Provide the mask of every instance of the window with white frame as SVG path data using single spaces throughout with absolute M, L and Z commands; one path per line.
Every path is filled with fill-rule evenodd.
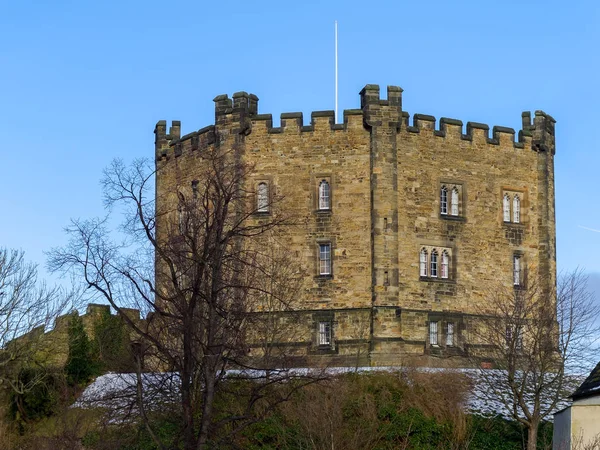
M 510 222 L 511 215 L 510 206 L 510 198 L 508 194 L 505 194 L 503 198 L 503 221 L 506 222 Z
M 519 255 L 514 255 L 513 258 L 513 282 L 514 286 L 520 286 L 522 278 L 521 275 L 522 266 L 521 262 L 521 256 Z
M 449 183 L 445 182 L 440 185 L 440 214 L 445 217 L 451 217 L 449 216 L 457 217 L 461 215 L 461 201 L 463 185 L 461 184 Z
M 436 321 L 430 321 L 429 324 L 429 344 L 432 346 L 437 346 L 438 344 L 438 322 Z
M 445 216 L 448 212 L 448 191 L 447 186 L 443 185 L 440 190 L 440 213 Z
M 441 256 L 441 278 L 446 279 L 448 278 L 449 274 L 449 256 L 447 251 L 443 249 Z
M 319 246 L 319 275 L 331 275 L 331 243 L 320 243 Z
M 428 246 L 421 246 L 419 253 L 419 276 L 423 278 L 441 279 L 446 280 L 451 279 L 452 250 L 446 247 Z
M 446 336 L 446 346 L 454 346 L 454 324 L 453 322 L 449 322 L 447 323 Z
M 331 322 L 327 321 L 322 321 L 318 323 L 318 346 L 330 346 L 332 341 L 331 326 Z
M 430 262 L 430 277 L 434 278 L 438 277 L 438 254 L 437 250 L 434 249 L 431 253 Z
M 261 212 L 263 213 L 269 211 L 269 185 L 265 182 L 259 182 L 257 189 L 257 212 Z
M 331 192 L 329 183 L 326 179 L 320 180 L 318 192 L 319 196 L 319 203 L 318 201 L 319 210 L 327 210 L 331 209 L 331 200 L 330 196 Z
M 521 209 L 523 197 L 523 192 L 508 191 L 503 192 L 503 221 L 506 223 L 513 223 L 518 224 L 523 222 L 522 209 Z
M 516 193 L 513 198 L 513 223 L 520 223 L 520 198 Z
M 459 214 L 459 192 L 457 187 L 456 186 L 452 189 L 451 194 L 451 215 L 454 216 L 458 216 Z
M 427 251 L 424 247 L 420 252 L 420 276 L 423 277 L 427 277 L 428 272 L 427 271 L 427 259 L 428 253 Z

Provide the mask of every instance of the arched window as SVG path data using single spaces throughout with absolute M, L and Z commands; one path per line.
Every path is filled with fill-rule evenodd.
M 437 250 L 433 250 L 431 253 L 430 264 L 430 277 L 437 277 L 438 275 L 438 254 Z
M 262 182 L 258 184 L 257 195 L 257 212 L 269 212 L 269 197 L 268 186 L 266 182 Z
M 520 286 L 521 282 L 521 260 L 520 256 L 516 255 L 513 258 L 513 282 L 514 286 Z
M 441 278 L 447 279 L 448 278 L 449 268 L 449 256 L 448 252 L 444 250 L 442 253 L 441 258 Z
M 319 210 L 326 210 L 330 209 L 330 186 L 327 180 L 322 180 L 319 185 Z
M 440 213 L 444 215 L 448 214 L 448 192 L 446 186 L 442 186 L 440 192 Z
M 420 276 L 422 277 L 426 277 L 427 275 L 427 252 L 425 248 L 423 248 L 420 253 Z
M 504 222 L 510 222 L 510 198 L 508 194 L 505 194 L 503 198 L 503 218 Z
M 513 222 L 516 223 L 520 223 L 520 199 L 518 195 L 515 195 L 513 199 Z
M 454 216 L 458 216 L 459 214 L 459 194 L 458 190 L 455 186 L 452 190 L 451 195 L 451 215 Z

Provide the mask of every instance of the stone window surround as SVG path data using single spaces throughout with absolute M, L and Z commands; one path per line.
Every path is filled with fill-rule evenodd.
M 426 347 L 429 348 L 444 349 L 444 348 L 460 350 L 464 344 L 462 337 L 465 328 L 464 317 L 460 314 L 447 313 L 439 311 L 432 311 L 428 313 L 426 328 L 427 332 Z M 437 322 L 437 345 L 430 345 L 430 328 L 429 324 L 433 322 Z M 448 345 L 448 325 L 449 323 L 453 324 L 453 341 L 452 345 Z
M 455 344 L 455 323 L 450 321 L 446 322 L 446 333 L 445 338 L 447 348 L 448 347 L 453 347 Z
M 261 177 L 255 178 L 252 182 L 253 191 L 252 192 L 252 210 L 254 215 L 261 216 L 271 215 L 275 188 L 273 181 L 273 177 L 269 175 L 262 175 Z M 266 210 L 259 211 L 258 208 L 258 194 L 259 184 L 265 183 L 267 186 L 268 204 Z
M 512 254 L 511 263 L 511 281 L 513 285 L 515 290 L 523 289 L 526 287 L 526 283 L 525 276 L 527 267 L 525 253 L 521 250 L 515 250 Z M 515 264 L 517 258 L 519 261 L 519 283 L 515 283 Z
M 314 210 L 318 213 L 325 214 L 331 213 L 333 209 L 333 200 L 335 188 L 334 184 L 334 180 L 331 172 L 321 172 L 313 174 L 312 179 L 313 188 L 312 190 L 314 198 L 313 199 L 313 206 Z M 329 208 L 320 208 L 320 185 L 323 180 L 327 182 L 329 186 Z
M 258 183 L 256 193 L 257 191 L 257 203 L 256 207 L 258 213 L 268 213 L 270 208 L 269 209 L 270 204 L 269 197 L 270 199 L 269 192 L 269 185 L 266 181 L 262 181 Z
M 318 346 L 331 346 L 332 342 L 332 325 L 331 321 L 318 321 Z
M 431 244 L 421 244 L 418 249 L 418 268 L 419 280 L 424 281 L 454 282 L 455 278 L 455 266 L 454 251 L 452 247 L 443 245 Z M 431 265 L 431 255 L 433 250 L 437 251 L 437 277 L 433 277 L 430 275 Z M 442 278 L 442 257 L 444 250 L 448 255 L 448 278 Z M 422 251 L 424 248 L 427 253 L 426 264 L 427 275 L 423 276 L 421 272 L 421 265 Z
M 323 310 L 313 313 L 312 318 L 312 345 L 313 351 L 320 354 L 325 353 L 327 354 L 336 352 L 335 335 L 335 327 L 334 312 L 332 311 Z M 320 344 L 320 323 L 329 323 L 329 332 L 330 344 Z
M 437 208 L 438 214 L 441 219 L 464 221 L 466 216 L 466 184 L 465 182 L 453 179 L 442 178 L 438 180 L 437 201 Z M 452 191 L 457 188 L 458 194 L 458 215 L 452 215 Z M 446 187 L 447 191 L 447 213 L 442 213 L 441 194 L 442 187 Z
M 431 320 L 430 322 L 429 320 L 428 333 L 428 341 L 430 346 L 439 346 L 439 321 L 435 320 Z
M 501 193 L 501 220 L 504 225 L 517 226 L 523 225 L 527 221 L 527 217 L 525 213 L 525 207 L 528 200 L 527 192 L 524 190 L 511 187 L 503 187 Z M 515 222 L 514 200 L 515 194 L 519 199 L 519 221 Z M 505 220 L 504 210 L 505 206 L 505 195 L 508 195 L 509 203 L 508 201 L 509 211 L 509 221 Z
M 323 279 L 332 279 L 334 275 L 335 266 L 334 255 L 334 251 L 335 247 L 333 239 L 325 238 L 317 238 L 315 248 L 316 246 L 316 257 L 314 258 L 316 267 L 315 268 L 316 278 Z M 329 265 L 329 274 L 321 273 L 321 245 L 329 245 L 330 254 Z
M 324 178 L 319 181 L 318 192 L 318 208 L 320 211 L 325 210 L 331 210 L 331 188 L 328 179 Z

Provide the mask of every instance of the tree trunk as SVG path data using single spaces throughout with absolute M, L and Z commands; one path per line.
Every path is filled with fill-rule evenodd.
M 211 362 L 211 369 L 204 378 L 206 383 L 205 392 L 203 396 L 202 414 L 197 450 L 203 450 L 208 442 L 209 433 L 209 429 L 211 421 L 215 390 L 215 381 L 212 369 L 212 360 Z
M 538 433 L 539 421 L 532 421 L 529 426 L 528 431 L 527 450 L 536 450 L 537 448 L 537 441 Z
M 184 425 L 184 446 L 185 450 L 193 450 L 196 444 L 194 434 L 194 417 L 192 403 L 192 364 L 192 349 L 190 335 L 190 324 L 186 317 L 184 320 L 183 357 L 183 369 L 181 372 L 181 387 L 182 409 Z

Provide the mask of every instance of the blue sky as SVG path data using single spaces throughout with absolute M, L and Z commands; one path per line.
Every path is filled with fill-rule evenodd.
M 158 119 L 181 120 L 183 135 L 213 122 L 213 98 L 219 94 L 244 90 L 260 96 L 259 112 L 272 113 L 277 124 L 280 112 L 303 111 L 307 122 L 312 110 L 334 109 L 333 22 L 339 21 L 339 109 L 359 108 L 358 92 L 366 83 L 404 87 L 404 110 L 521 129 L 521 111 L 542 109 L 557 118 L 556 207 L 559 270 L 582 266 L 592 273 L 600 272 L 600 234 L 583 228 L 600 229 L 600 209 L 597 204 L 600 134 L 598 130 L 600 3 L 592 1 L 473 1 L 385 2 L 325 1 L 281 2 L 119 1 L 0 1 L 0 202 L 4 219 L 0 223 L 0 245 L 25 250 L 29 259 L 44 265 L 44 251 L 67 241 L 62 229 L 73 218 L 103 215 L 99 182 L 102 170 L 114 158 L 153 157 L 153 127 Z

